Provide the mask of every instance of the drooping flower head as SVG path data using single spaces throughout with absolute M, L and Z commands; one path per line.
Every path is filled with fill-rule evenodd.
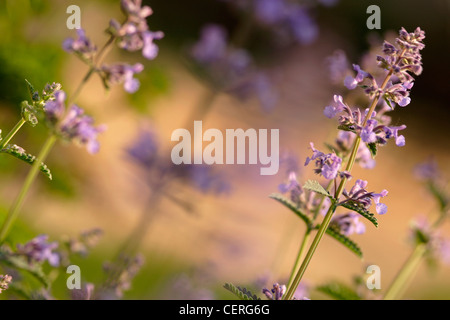
M 360 206 L 368 210 L 374 202 L 376 209 L 377 214 L 383 214 L 387 213 L 387 206 L 379 201 L 383 198 L 387 196 L 388 192 L 387 190 L 383 190 L 379 193 L 369 192 L 365 189 L 367 186 L 368 182 L 360 179 L 359 178 L 349 192 L 344 189 L 343 195 L 346 199 L 342 202 L 350 202 L 355 205 Z
M 352 212 L 347 213 L 333 216 L 329 226 L 335 226 L 343 234 L 347 236 L 354 234 L 362 234 L 366 231 L 364 223 L 359 220 L 360 215 L 356 213 Z
M 76 30 L 77 34 L 77 38 L 75 39 L 71 38 L 67 38 L 63 43 L 63 49 L 68 52 L 73 53 L 80 57 L 83 61 L 92 61 L 93 57 L 97 52 L 97 47 L 92 43 L 90 39 L 86 37 L 85 30 L 81 28 Z

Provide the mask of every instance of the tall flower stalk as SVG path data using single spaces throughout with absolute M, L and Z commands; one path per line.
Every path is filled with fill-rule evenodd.
M 307 164 L 314 159 L 317 167 L 314 171 L 329 180 L 335 180 L 339 176 L 340 182 L 333 195 L 330 195 L 331 204 L 303 261 L 283 299 L 291 300 L 322 238 L 329 226 L 337 207 L 342 204 L 341 198 L 344 194 L 347 199 L 365 206 L 370 205 L 371 200 L 375 201 L 378 213 L 386 213 L 386 206 L 379 203 L 379 199 L 387 194 L 387 190 L 379 194 L 355 192 L 352 198 L 345 190 L 346 183 L 351 177 L 351 172 L 355 163 L 361 142 L 366 143 L 375 156 L 378 145 L 383 145 L 391 138 L 395 138 L 397 146 L 405 145 L 404 137 L 398 135 L 398 131 L 407 127 L 389 127 L 384 119 L 377 118 L 376 108 L 382 100 L 393 109 L 396 103 L 401 106 L 405 106 L 410 103 L 409 92 L 413 84 L 413 78 L 408 72 L 419 75 L 422 71 L 420 50 L 424 48 L 423 40 L 425 36 L 424 32 L 418 27 L 412 34 L 402 28 L 396 41 L 397 47 L 385 41 L 383 45 L 383 53 L 386 55 L 377 57 L 379 67 L 388 71 L 380 86 L 372 75 L 355 66 L 356 77 L 352 79 L 346 79 L 346 84 L 350 90 L 367 80 L 368 84 L 360 85 L 371 100 L 363 118 L 359 109 L 353 110 L 340 99 L 335 97 L 336 105 L 325 108 L 325 115 L 330 118 L 342 113 L 339 119 L 339 129 L 352 132 L 356 135 L 345 169 L 339 172 L 343 160 L 332 154 L 326 155 L 317 150 L 312 146 L 314 153 L 312 158 L 307 160 Z M 393 84 L 394 75 L 397 82 Z

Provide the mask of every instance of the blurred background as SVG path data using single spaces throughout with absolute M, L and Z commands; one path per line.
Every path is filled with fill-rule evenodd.
M 300 179 L 315 178 L 310 167 L 303 167 L 304 159 L 310 155 L 309 141 L 319 147 L 323 141 L 333 142 L 336 122 L 323 117 L 323 108 L 330 104 L 334 94 L 348 94 L 338 77 L 331 77 L 329 58 L 338 50 L 344 51 L 350 63 L 359 63 L 372 44 L 396 34 L 402 26 L 411 32 L 419 25 L 426 33 L 423 61 L 424 73 L 417 77 L 411 93 L 411 104 L 392 113 L 394 124 L 406 124 L 406 146 L 400 149 L 391 143 L 380 150 L 374 170 L 355 169 L 354 176 L 369 181 L 369 190 L 389 190 L 387 214 L 379 217 L 378 229 L 367 224 L 367 234 L 352 236 L 365 254 L 362 261 L 333 239 L 324 238 L 304 278 L 311 288 L 336 279 L 350 284 L 353 276 L 364 274 L 366 265 L 377 264 L 382 270 L 382 289 L 387 287 L 412 250 L 407 240 L 409 221 L 419 214 L 433 216 L 436 206 L 435 201 L 412 173 L 416 165 L 433 155 L 445 176 L 449 176 L 448 120 L 450 115 L 449 71 L 450 2 L 445 0 L 413 1 L 377 1 L 381 11 L 381 30 L 368 30 L 366 26 L 368 1 L 298 1 L 306 10 L 301 31 L 291 36 L 274 24 L 260 22 L 239 6 L 240 1 L 200 0 L 143 0 L 155 11 L 148 21 L 151 30 L 165 32 L 165 38 L 157 42 L 160 50 L 156 60 L 147 61 L 138 54 L 112 50 L 106 61 L 143 62 L 146 71 L 136 76 L 142 84 L 138 93 L 128 94 L 118 85 L 107 93 L 98 77 L 93 77 L 76 102 L 108 129 L 100 138 L 101 150 L 95 157 L 77 146 L 59 143 L 46 161 L 53 174 L 53 182 L 38 176 L 13 231 L 13 242 L 22 243 L 39 234 L 47 234 L 56 241 L 92 228 L 101 228 L 104 236 L 87 258 L 79 260 L 83 281 L 99 284 L 104 280 L 103 262 L 113 259 L 134 234 L 134 250 L 143 254 L 145 262 L 123 298 L 130 299 L 159 299 L 234 298 L 221 287 L 227 282 L 249 287 L 261 282 L 265 286 L 285 282 L 296 255 L 304 226 L 292 213 L 268 197 L 287 179 L 288 165 L 283 164 L 275 176 L 260 176 L 260 165 L 216 165 L 203 172 L 179 174 L 161 191 L 155 192 L 159 171 L 140 166 L 127 151 L 132 148 L 142 130 L 151 130 L 160 161 L 170 163 L 171 135 L 176 128 L 191 129 L 193 116 L 203 119 L 203 128 L 280 129 L 280 152 L 296 156 Z M 19 103 L 29 97 L 24 78 L 41 90 L 47 82 L 60 82 L 67 92 L 73 92 L 88 69 L 80 60 L 62 50 L 62 41 L 76 33 L 66 28 L 67 7 L 74 3 L 81 8 L 81 23 L 88 36 L 100 47 L 108 38 L 105 32 L 111 18 L 120 19 L 119 1 L 1 0 L 0 6 L 0 128 L 6 133 L 20 117 Z M 254 68 L 263 73 L 272 85 L 245 99 L 231 90 L 220 90 L 192 64 L 189 48 L 200 38 L 202 27 L 209 24 L 221 24 L 235 46 L 245 48 L 252 56 Z M 443 265 L 431 270 L 424 263 L 404 296 L 415 299 L 450 299 L 450 267 Z M 0 221 L 4 217 L 30 167 L 3 155 L 0 159 Z M 12 141 L 37 155 L 47 133 L 43 126 L 24 128 Z M 64 274 L 54 284 L 54 297 L 66 297 Z M 270 91 L 277 98 L 270 107 L 261 106 L 259 98 Z M 326 298 L 312 290 L 311 298 Z

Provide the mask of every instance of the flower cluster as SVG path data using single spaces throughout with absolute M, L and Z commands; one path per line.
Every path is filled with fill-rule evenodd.
M 359 220 L 360 216 L 359 214 L 352 212 L 348 212 L 348 213 L 337 215 L 333 217 L 330 223 L 330 226 L 335 226 L 343 234 L 347 236 L 354 234 L 361 234 L 365 233 L 365 227 L 364 223 Z
M 112 85 L 123 84 L 124 90 L 129 93 L 134 93 L 140 88 L 140 83 L 138 79 L 134 78 L 134 75 L 140 73 L 144 70 L 144 66 L 139 63 L 133 65 L 129 65 L 124 63 L 118 63 L 113 65 L 103 65 L 101 68 L 102 74 L 102 78 L 104 82 L 106 88 L 108 88 Z
M 388 190 L 383 190 L 379 193 L 369 192 L 365 189 L 368 183 L 369 182 L 359 179 L 358 179 L 348 193 L 345 189 L 343 194 L 346 199 L 342 201 L 342 203 L 347 202 L 358 205 L 368 210 L 372 204 L 372 201 L 376 206 L 376 212 L 379 214 L 385 214 L 387 211 L 387 207 L 384 203 L 380 203 L 380 199 L 386 197 L 388 193 Z
M 265 287 L 262 291 L 268 299 L 273 300 L 282 300 L 282 298 L 286 291 L 286 286 L 284 285 L 280 285 L 277 283 L 275 284 L 274 284 L 272 289 L 270 290 L 266 288 Z
M 84 61 L 92 63 L 94 57 L 97 52 L 97 48 L 95 44 L 87 37 L 84 29 L 81 28 L 76 30 L 77 34 L 77 38 L 75 39 L 71 38 L 67 38 L 63 43 L 63 49 L 68 52 L 76 54 L 80 58 Z
M 0 293 L 2 293 L 2 291 L 8 289 L 9 285 L 12 281 L 12 276 L 5 274 L 7 275 L 0 275 Z
M 48 235 L 40 235 L 23 245 L 17 244 L 17 254 L 26 257 L 29 263 L 40 263 L 46 261 L 48 261 L 51 266 L 55 267 L 59 266 L 60 262 L 60 258 L 59 253 L 53 252 L 58 246 L 57 242 L 48 243 Z
M 100 145 L 97 139 L 98 135 L 106 130 L 105 125 L 95 127 L 93 118 L 84 114 L 84 110 L 76 105 L 72 105 L 68 110 L 65 105 L 66 95 L 64 91 L 60 90 L 60 91 L 55 92 L 55 99 L 47 102 L 44 107 L 45 114 L 49 124 L 59 136 L 66 140 L 74 142 L 85 146 L 88 152 L 92 154 L 99 152 Z
M 264 110 L 271 110 L 277 101 L 277 95 L 274 91 L 267 75 L 255 68 L 251 56 L 246 50 L 232 47 L 228 44 L 227 33 L 225 29 L 220 25 L 210 24 L 203 27 L 199 41 L 192 46 L 190 51 L 190 55 L 195 62 L 203 69 L 205 75 L 217 90 L 223 90 L 236 96 L 241 99 L 248 99 L 251 95 L 255 95 L 258 99 Z
M 117 21 L 113 19 L 110 22 L 110 27 L 109 31 L 117 40 L 117 45 L 122 49 L 132 52 L 142 50 L 142 53 L 145 58 L 151 60 L 157 56 L 159 50 L 154 40 L 161 40 L 164 36 L 163 32 L 159 31 L 156 32 L 150 31 L 146 19 L 149 16 L 153 13 L 152 9 L 147 6 L 142 6 L 142 0 L 121 0 L 121 6 L 122 10 L 126 16 L 126 21 L 121 24 Z
M 305 162 L 306 167 L 311 161 L 315 161 L 316 170 L 314 168 L 314 172 L 323 176 L 325 179 L 330 180 L 335 179 L 338 175 L 343 160 L 334 153 L 325 154 L 315 149 L 314 145 L 311 141 L 310 146 L 313 152 L 312 158 L 308 157 Z

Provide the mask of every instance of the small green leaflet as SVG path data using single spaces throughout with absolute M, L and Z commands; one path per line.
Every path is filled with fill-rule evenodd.
M 356 291 L 344 284 L 336 282 L 332 282 L 332 283 L 327 284 L 317 287 L 316 290 L 325 294 L 336 300 L 361 300 L 361 298 L 357 293 Z
M 378 222 L 374 214 L 370 212 L 363 207 L 351 201 L 347 201 L 339 205 L 345 208 L 349 209 L 358 213 L 365 218 L 371 222 L 376 227 L 378 227 Z
M 231 292 L 235 295 L 241 300 L 262 300 L 250 291 L 245 288 L 240 288 L 239 286 L 237 287 L 230 283 L 226 283 L 224 286 L 225 289 Z
M 370 152 L 372 156 L 372 158 L 375 158 L 377 154 L 377 147 L 376 143 L 368 143 L 367 145 Z
M 362 258 L 363 254 L 361 250 L 357 244 L 347 237 L 340 232 L 341 231 L 335 228 L 336 227 L 329 226 L 326 231 L 326 233 L 338 241 L 349 249 L 353 252 L 359 257 Z
M 311 219 L 298 208 L 297 205 L 290 200 L 277 193 L 272 193 L 269 197 L 277 201 L 282 204 L 289 209 L 303 220 L 307 225 L 311 225 L 312 223 Z
M 330 194 L 322 187 L 318 181 L 314 180 L 307 180 L 303 187 L 305 189 L 307 189 L 313 191 L 317 193 L 328 197 L 331 198 Z
M 4 147 L 6 148 L 0 149 L 0 153 L 5 153 L 10 155 L 31 165 L 33 165 L 36 160 L 36 157 L 30 154 L 27 154 L 24 149 L 16 145 L 8 145 Z M 43 163 L 41 163 L 40 167 L 40 171 L 45 175 L 51 180 L 52 180 L 52 176 L 51 172 L 47 166 Z

